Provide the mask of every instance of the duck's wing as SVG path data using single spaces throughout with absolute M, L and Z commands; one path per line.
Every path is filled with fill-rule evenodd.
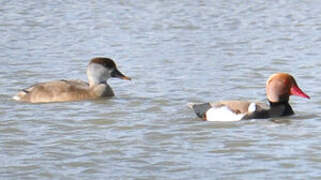
M 76 88 L 77 89 L 87 89 L 89 88 L 89 84 L 86 82 L 79 80 L 59 80 L 71 86 L 72 87 Z
M 89 87 L 87 83 L 82 81 L 74 80 L 66 81 L 68 80 L 59 80 L 55 81 L 52 81 L 43 83 L 39 83 L 31 86 L 31 87 L 24 89 L 17 94 L 14 98 L 14 99 L 33 103 L 54 102 L 63 101 L 80 100 L 82 99 L 89 98 L 90 95 L 88 91 Z
M 248 101 L 243 101 L 232 100 L 228 101 L 223 101 L 211 103 L 212 106 L 215 107 L 221 107 L 225 106 L 229 109 L 236 114 L 244 114 L 248 113 L 249 109 L 249 107 L 252 102 Z

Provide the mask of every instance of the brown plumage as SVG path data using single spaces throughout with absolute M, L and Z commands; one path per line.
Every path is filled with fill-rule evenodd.
M 35 84 L 28 88 L 21 91 L 15 96 L 13 97 L 15 100 L 33 103 L 59 102 L 70 101 L 76 101 L 90 99 L 97 99 L 103 97 L 110 97 L 115 95 L 111 88 L 106 82 L 109 77 L 117 77 L 123 79 L 130 80 L 130 78 L 122 74 L 117 68 L 115 63 L 111 59 L 105 58 L 95 58 L 90 61 L 87 70 L 87 75 L 89 80 L 89 84 L 83 81 L 77 80 L 58 80 Z
M 246 113 L 248 112 L 248 108 L 251 103 L 252 102 L 246 101 L 239 101 L 233 100 L 235 101 L 222 101 L 213 103 L 209 103 L 213 106 L 211 107 L 216 107 L 218 108 L 224 106 L 228 107 L 232 111 L 237 114 L 238 114 L 242 113 L 240 114 Z

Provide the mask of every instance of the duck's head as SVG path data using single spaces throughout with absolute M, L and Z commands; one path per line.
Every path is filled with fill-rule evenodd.
M 110 78 L 118 78 L 126 80 L 131 80 L 131 78 L 126 76 L 123 74 L 118 70 L 116 65 L 112 59 L 101 57 L 95 57 L 97 58 L 93 58 L 88 65 L 87 70 L 87 75 L 89 80 L 89 84 L 91 85 L 95 84 L 104 83 Z
M 309 99 L 310 97 L 301 90 L 298 86 L 294 78 L 294 77 L 289 74 L 285 73 L 277 73 L 270 76 L 266 83 L 266 92 L 268 100 L 273 103 L 283 102 L 287 102 L 289 99 L 289 95 L 294 95 Z

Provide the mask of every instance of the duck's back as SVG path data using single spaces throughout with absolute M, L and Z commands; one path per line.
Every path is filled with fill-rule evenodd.
M 19 92 L 14 98 L 15 99 L 21 101 L 29 102 L 33 103 L 56 102 L 69 101 L 73 101 L 85 99 L 91 99 L 93 98 L 88 85 L 87 83 L 82 81 L 76 80 L 55 80 L 57 81 L 52 81 L 43 83 L 39 83 L 32 86 Z
M 237 114 L 238 114 L 242 113 L 240 114 L 248 113 L 248 111 L 249 105 L 253 102 L 247 101 L 241 101 L 236 100 L 232 100 L 228 101 L 223 101 L 211 103 L 211 105 L 214 107 L 218 107 L 216 108 L 224 106 L 228 107 L 231 111 Z

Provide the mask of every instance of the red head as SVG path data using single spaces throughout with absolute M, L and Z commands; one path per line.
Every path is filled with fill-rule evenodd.
M 301 90 L 298 86 L 294 78 L 290 74 L 284 73 L 277 73 L 270 76 L 266 83 L 266 89 L 267 97 L 270 102 L 277 102 L 288 101 L 290 95 L 294 95 L 309 99 L 310 97 Z

